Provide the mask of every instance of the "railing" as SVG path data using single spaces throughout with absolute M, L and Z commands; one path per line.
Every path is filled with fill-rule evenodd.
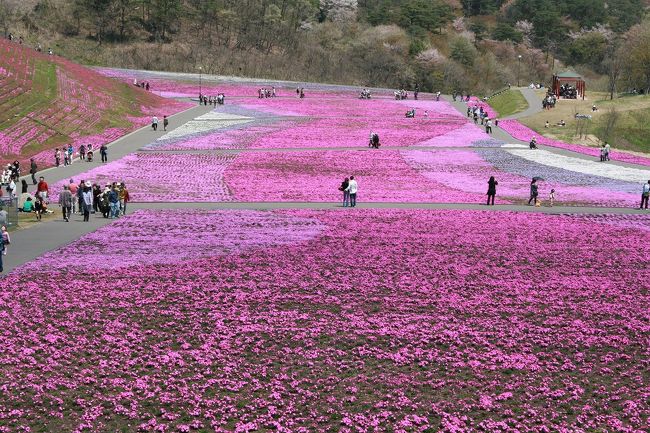
M 0 226 L 5 225 L 9 229 L 16 228 L 18 225 L 18 198 L 0 197 Z
M 511 87 L 507 86 L 487 97 L 487 101 L 488 100 L 501 94 L 511 89 L 509 88 Z

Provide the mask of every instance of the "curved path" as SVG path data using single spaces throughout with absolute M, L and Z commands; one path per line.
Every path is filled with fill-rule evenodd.
M 639 214 L 643 211 L 627 208 L 583 207 L 536 207 L 511 204 L 507 205 L 487 206 L 480 204 L 454 203 L 411 203 L 377 202 L 365 203 L 361 201 L 356 209 L 347 208 L 343 209 L 338 203 L 308 202 L 234 202 L 212 203 L 131 203 L 128 208 L 129 213 L 138 209 L 253 209 L 260 210 L 283 209 L 337 209 L 348 212 L 357 212 L 363 209 L 442 209 L 498 211 L 556 214 Z M 97 215 L 92 216 L 90 222 L 83 223 L 80 215 L 75 213 L 69 223 L 63 222 L 59 216 L 34 225 L 28 229 L 15 231 L 11 235 L 13 244 L 8 247 L 8 255 L 4 257 L 5 273 L 21 265 L 35 259 L 44 253 L 69 243 L 112 222 Z M 149 127 L 144 127 L 109 144 L 109 159 L 114 160 L 139 150 L 165 133 L 160 130 L 155 132 Z M 74 178 L 78 181 L 81 174 L 102 163 L 76 162 L 70 166 L 47 169 L 39 172 L 51 184 L 64 179 Z M 196 106 L 170 117 L 170 131 L 201 115 L 211 111 L 213 107 Z M 350 148 L 276 149 L 259 149 L 223 150 L 223 152 L 264 151 L 345 150 L 370 150 L 366 147 Z M 526 144 L 514 139 L 496 127 L 494 137 L 508 143 Z M 551 147 L 543 147 L 554 153 L 593 160 L 587 156 Z M 421 149 L 420 147 L 387 147 L 379 150 Z M 465 103 L 451 103 L 463 114 L 466 109 Z M 618 163 L 618 165 L 640 168 L 633 164 Z M 436 150 L 437 148 L 426 147 L 425 150 Z M 468 148 L 453 148 L 460 151 Z
M 567 157 L 570 157 L 592 162 L 599 159 L 593 156 L 556 147 L 538 144 L 537 147 L 551 153 Z M 491 136 L 496 139 L 511 144 L 519 144 L 528 147 L 529 143 L 519 140 L 515 138 L 499 127 L 493 127 L 493 133 Z M 648 170 L 648 166 L 643 165 L 612 160 L 602 164 L 639 169 Z M 467 108 L 467 102 L 454 101 L 448 96 L 444 98 L 458 111 L 462 114 L 466 116 Z
M 526 100 L 528 104 L 528 108 L 526 110 L 516 113 L 504 118 L 505 119 L 518 119 L 531 116 L 543 111 L 542 104 L 542 100 L 539 98 L 534 89 L 530 89 L 529 87 L 520 87 L 513 90 L 519 90 L 522 94 Z

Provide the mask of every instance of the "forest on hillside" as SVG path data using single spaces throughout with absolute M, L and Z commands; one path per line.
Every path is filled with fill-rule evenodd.
M 417 82 L 424 90 L 492 92 L 509 83 L 547 82 L 555 69 L 571 67 L 578 70 L 603 90 L 650 89 L 650 23 L 646 18 L 648 0 L 245 0 L 6 0 L 0 4 L 0 28 L 5 33 L 21 34 L 27 43 L 52 47 L 56 52 L 85 63 L 123 67 L 196 72 L 199 66 L 207 73 L 301 80 L 348 83 L 370 86 L 412 87 Z

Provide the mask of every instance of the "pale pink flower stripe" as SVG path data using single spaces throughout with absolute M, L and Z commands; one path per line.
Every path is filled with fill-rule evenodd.
M 205 211 L 190 209 L 183 210 L 137 211 L 98 231 L 89 233 L 78 240 L 53 252 L 47 253 L 34 262 L 22 268 L 22 272 L 54 271 L 62 267 L 73 269 L 81 262 L 100 263 L 103 268 L 118 268 L 151 264 L 168 264 L 172 256 L 175 263 L 203 258 L 240 253 L 248 250 L 285 245 L 290 245 L 313 239 L 319 235 L 323 227 L 319 220 L 284 215 L 267 211 Z M 111 241 L 119 238 L 118 242 Z
M 417 146 L 438 147 L 469 147 L 473 145 L 478 141 L 492 140 L 490 136 L 486 134 L 484 129 L 479 127 L 472 123 L 467 122 L 461 126 L 443 134 L 418 143 Z
M 305 99 L 291 98 L 277 98 L 237 100 L 236 104 L 248 108 L 281 115 L 294 116 L 338 117 L 348 118 L 357 117 L 382 119 L 387 122 L 393 122 L 394 120 L 405 119 L 405 114 L 409 106 L 396 101 L 382 99 L 360 100 L 352 96 L 347 97 L 329 98 L 325 92 L 322 96 L 314 95 Z M 449 105 L 442 102 L 432 106 L 432 111 L 428 114 L 431 118 L 435 117 L 447 120 L 459 121 L 463 118 L 456 113 L 452 113 L 449 109 Z M 411 120 L 416 120 L 422 113 L 421 111 L 416 118 Z
M 378 118 L 359 118 L 353 117 L 342 119 L 323 118 L 307 122 L 299 123 L 290 128 L 278 130 L 267 136 L 262 137 L 251 145 L 256 148 L 291 148 L 314 147 L 351 147 L 368 146 L 370 131 L 379 134 L 382 147 L 403 146 L 417 146 L 448 132 L 458 129 L 463 124 L 453 120 L 438 122 L 433 120 L 417 119 L 395 119 L 388 122 L 384 119 Z
M 98 431 L 237 431 L 446 432 L 607 432 L 638 433 L 645 431 L 650 413 L 646 375 L 650 268 L 642 265 L 650 254 L 646 231 L 623 229 L 570 217 L 502 212 L 395 210 L 344 211 L 288 211 L 275 213 L 293 222 L 306 218 L 307 232 L 317 218 L 324 227 L 315 240 L 257 249 L 246 236 L 227 256 L 219 253 L 240 242 L 241 228 L 227 222 L 229 218 L 248 220 L 226 211 L 204 241 L 218 255 L 189 261 L 180 249 L 202 234 L 183 214 L 148 212 L 122 224 L 122 236 L 144 244 L 142 229 L 151 223 L 160 230 L 150 241 L 160 246 L 160 258 L 167 252 L 168 264 L 137 264 L 117 270 L 83 257 L 83 250 L 71 253 L 81 261 L 42 273 L 15 271 L 0 282 L 0 360 L 5 388 L 0 399 L 3 431 Z M 109 227 L 101 229 L 89 251 L 117 249 L 126 252 Z M 255 245 L 277 233 L 275 219 L 252 220 Z M 48 260 L 56 267 L 56 250 Z
M 236 199 L 240 201 L 292 201 L 327 202 L 338 201 L 343 197 L 338 188 L 345 177 L 355 176 L 359 184 L 358 201 L 387 202 L 475 202 L 482 199 L 479 195 L 458 191 L 423 177 L 406 163 L 398 151 L 305 151 L 303 152 L 255 152 L 240 154 L 237 158 L 225 171 L 224 178 Z
M 519 202 L 529 199 L 531 178 L 501 171 L 497 169 L 474 151 L 438 150 L 434 152 L 428 151 L 409 150 L 401 152 L 406 162 L 417 170 L 422 176 L 453 189 L 470 193 L 487 194 L 487 181 L 493 175 L 499 183 L 495 203 L 508 203 L 512 201 Z M 637 195 L 590 186 L 578 186 L 544 180 L 539 183 L 539 199 L 548 205 L 550 189 L 556 189 L 556 204 L 564 204 L 597 205 L 602 206 L 629 206 L 636 203 Z M 540 174 L 544 173 L 541 165 Z
M 591 156 L 598 159 L 600 156 L 600 150 L 596 148 L 591 148 L 584 146 L 575 144 L 571 144 L 560 141 L 547 138 L 527 127 L 515 120 L 504 120 L 499 122 L 499 127 L 518 140 L 528 142 L 535 136 L 538 143 L 549 146 L 556 147 Z M 610 158 L 613 160 L 647 166 L 650 166 L 650 158 L 641 157 L 614 150 L 610 151 Z
M 113 182 L 125 182 L 129 190 L 132 201 L 141 202 L 212 202 L 231 201 L 232 197 L 228 188 L 223 181 L 223 173 L 226 167 L 236 157 L 231 155 L 189 154 L 175 154 L 148 152 L 128 155 L 116 161 L 99 166 L 77 177 L 76 181 L 84 180 L 104 186 Z M 55 201 L 62 188 L 70 180 L 64 180 L 50 186 Z

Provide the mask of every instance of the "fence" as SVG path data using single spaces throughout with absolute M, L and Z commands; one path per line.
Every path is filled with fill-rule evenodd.
M 18 198 L 1 197 L 0 200 L 0 225 L 5 225 L 8 230 L 15 229 L 18 225 Z

